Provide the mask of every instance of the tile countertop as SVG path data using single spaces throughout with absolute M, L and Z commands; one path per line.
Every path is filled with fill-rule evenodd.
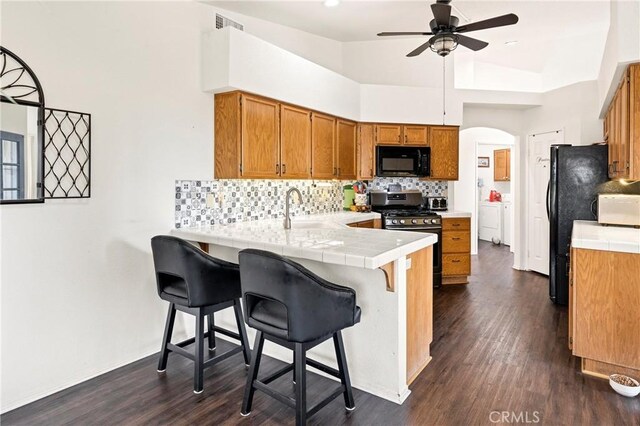
M 640 254 L 640 229 L 630 227 L 612 226 L 603 226 L 594 221 L 574 221 L 572 233 L 571 246 L 574 248 L 633 253 Z
M 439 215 L 444 218 L 468 218 L 472 217 L 470 212 L 452 211 L 445 211 L 443 212 L 438 212 Z
M 380 218 L 379 213 L 363 213 L 340 212 L 336 213 L 300 216 L 292 219 L 292 229 L 284 230 L 282 219 L 242 222 L 225 225 L 173 229 L 170 234 L 187 240 L 238 248 L 254 248 L 266 250 L 286 256 L 307 259 L 327 263 L 374 269 L 436 243 L 438 238 L 436 234 L 349 227 L 346 224 Z

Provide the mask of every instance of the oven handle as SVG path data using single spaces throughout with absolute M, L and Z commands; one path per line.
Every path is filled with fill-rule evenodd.
M 432 228 L 413 227 L 409 228 L 388 228 L 388 227 L 384 229 L 391 230 L 410 231 L 432 231 L 437 232 L 442 230 L 442 227 Z

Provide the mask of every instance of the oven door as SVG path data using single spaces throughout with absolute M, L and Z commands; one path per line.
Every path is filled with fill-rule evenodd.
M 406 229 L 391 228 L 385 227 L 386 229 L 401 231 L 419 232 L 437 234 L 438 241 L 433 245 L 433 288 L 440 288 L 442 285 L 442 230 L 441 228 L 419 229 L 414 228 L 410 229 Z

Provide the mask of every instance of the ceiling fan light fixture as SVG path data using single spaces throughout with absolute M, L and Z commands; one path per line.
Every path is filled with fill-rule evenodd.
M 439 35 L 435 36 L 430 40 L 429 45 L 430 49 L 434 52 L 443 57 L 448 55 L 452 51 L 456 49 L 458 45 L 458 37 L 453 34 L 448 34 L 444 35 Z
M 340 4 L 340 0 L 324 0 L 323 4 L 324 4 L 325 7 L 329 7 L 329 8 L 338 6 Z

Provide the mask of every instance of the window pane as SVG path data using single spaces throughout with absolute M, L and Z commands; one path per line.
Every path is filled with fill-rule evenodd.
M 18 188 L 18 167 L 9 165 L 3 165 L 3 188 Z
M 17 142 L 8 140 L 2 140 L 2 163 L 18 163 L 18 147 Z
M 6 200 L 14 200 L 18 199 L 18 191 L 16 190 L 5 190 L 1 193 L 3 194 L 3 199 Z

